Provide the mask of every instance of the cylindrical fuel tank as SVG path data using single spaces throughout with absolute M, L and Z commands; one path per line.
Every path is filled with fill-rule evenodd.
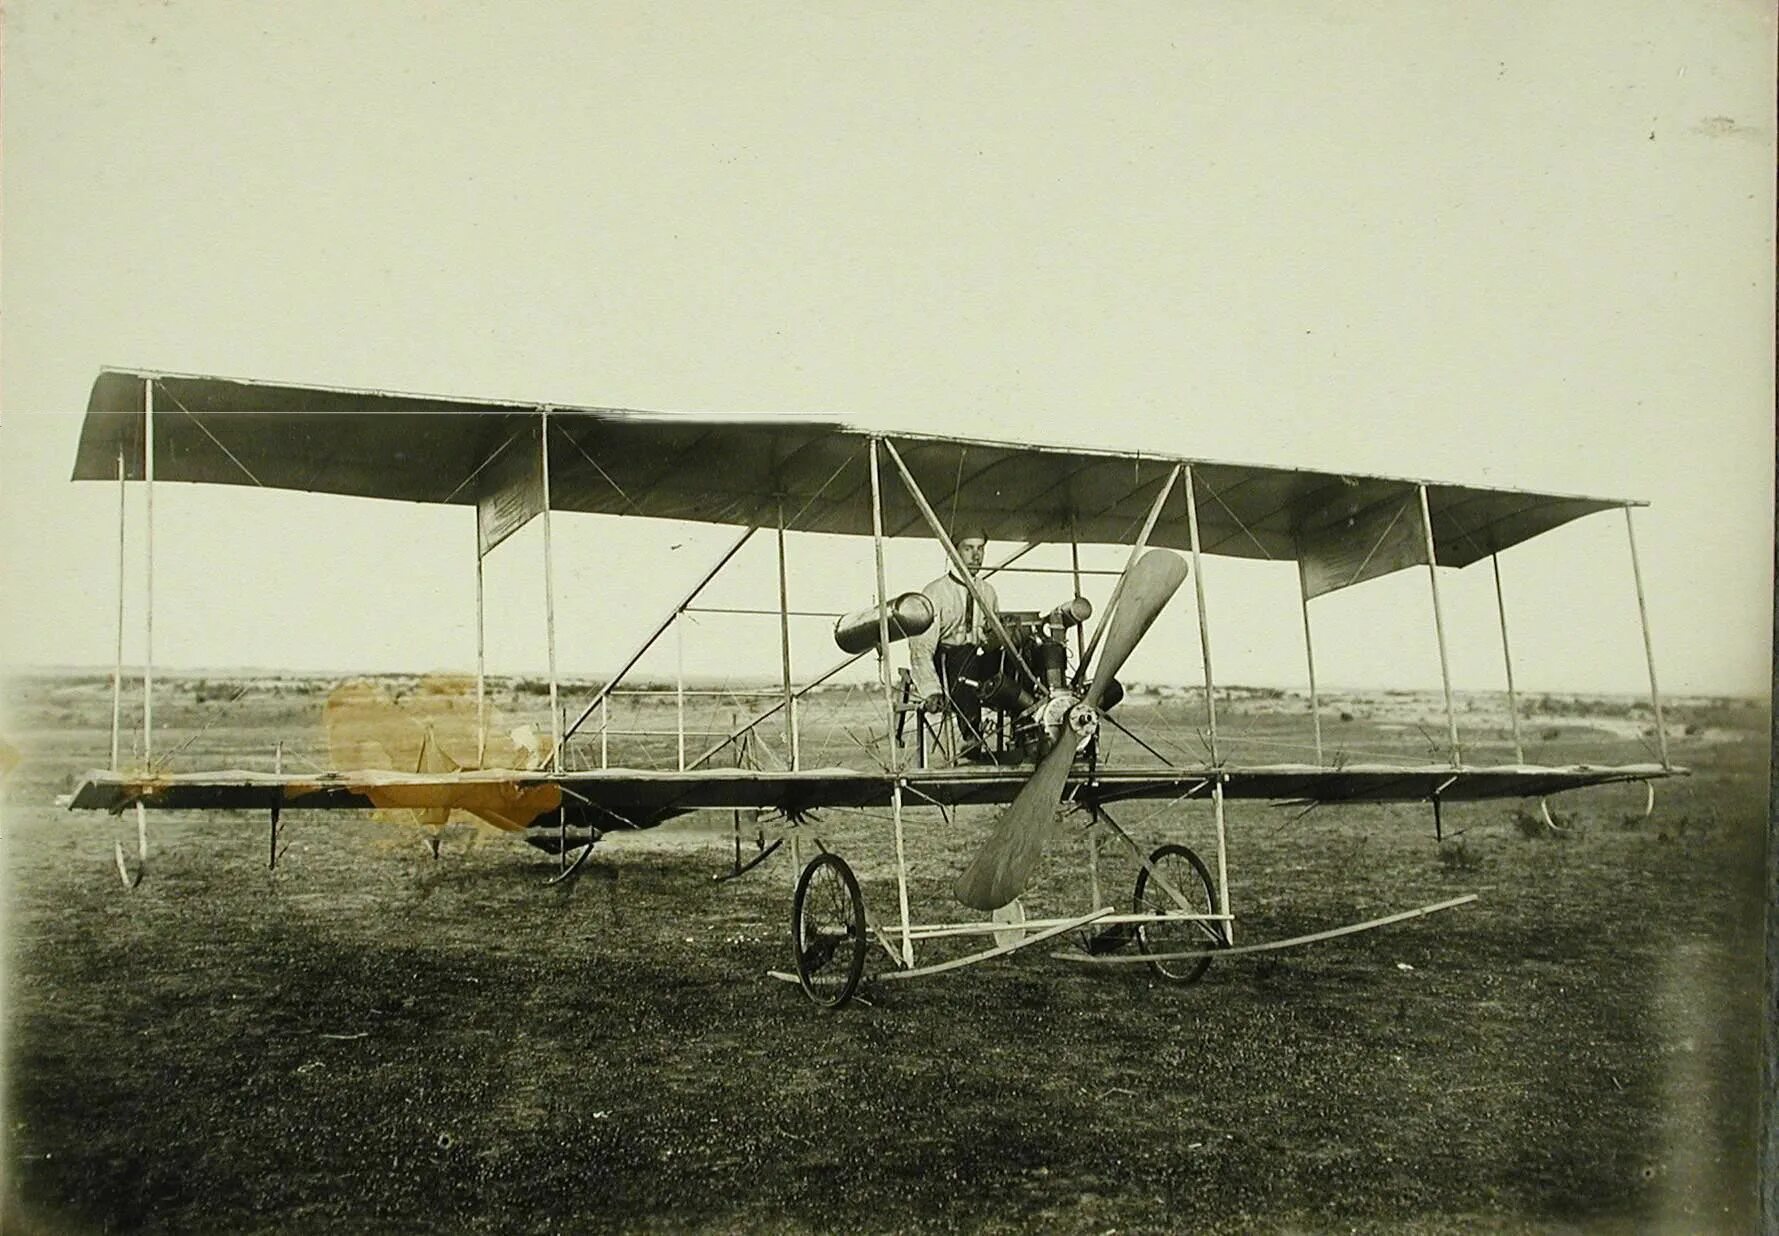
M 891 642 L 923 633 L 930 628 L 935 618 L 935 612 L 930 599 L 920 592 L 909 592 L 893 598 L 888 605 L 888 629 Z M 834 630 L 835 641 L 841 650 L 851 654 L 863 653 L 878 645 L 880 633 L 879 608 L 872 606 L 845 615 L 837 621 Z

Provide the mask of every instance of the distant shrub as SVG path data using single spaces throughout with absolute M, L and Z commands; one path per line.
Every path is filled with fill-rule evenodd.
M 1352 722 L 1355 718 L 1354 714 L 1350 711 L 1342 710 L 1339 715 L 1340 722 Z

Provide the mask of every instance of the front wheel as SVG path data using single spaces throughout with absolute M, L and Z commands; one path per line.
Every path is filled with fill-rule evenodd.
M 792 906 L 792 941 L 799 981 L 806 995 L 821 1008 L 838 1008 L 853 997 L 862 976 L 867 945 L 866 929 L 862 899 L 856 878 L 845 861 L 833 853 L 822 853 L 807 864 L 798 880 Z
M 1151 853 L 1148 866 L 1139 869 L 1135 883 L 1133 912 L 1138 914 L 1187 912 L 1165 889 L 1162 882 L 1179 893 L 1191 913 L 1214 915 L 1220 913 L 1215 886 L 1206 865 L 1191 849 L 1179 844 L 1164 844 Z M 1146 954 L 1170 954 L 1227 947 L 1227 934 L 1221 921 L 1189 920 L 1138 924 L 1136 936 L 1139 949 Z M 1209 951 L 1201 956 L 1150 962 L 1157 977 L 1184 986 L 1198 981 L 1212 962 Z M 1152 869 L 1161 880 L 1151 877 Z

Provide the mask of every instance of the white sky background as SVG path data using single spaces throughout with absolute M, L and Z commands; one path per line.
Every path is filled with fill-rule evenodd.
M 0 294 L 0 653 L 9 664 L 111 664 L 116 606 L 116 488 L 68 481 L 88 387 L 102 363 L 323 384 L 709 413 L 819 414 L 865 425 L 1649 499 L 1636 528 L 1664 690 L 1765 693 L 1770 652 L 1773 438 L 1773 11 L 1766 3 L 1261 5 L 757 5 L 13 3 L 5 11 L 3 290 Z M 156 488 L 156 664 L 474 670 L 472 513 L 285 492 L 164 485 Z M 1502 555 L 1517 674 L 1526 689 L 1647 689 L 1622 517 L 1585 520 Z M 609 670 L 735 533 L 725 529 L 560 514 L 555 524 L 561 671 Z M 1328 684 L 1438 687 L 1426 572 L 1410 571 L 1314 602 L 1319 676 Z M 1292 567 L 1212 559 L 1205 570 L 1219 681 L 1301 685 L 1303 639 Z M 491 670 L 542 669 L 542 580 L 535 525 L 489 560 Z M 1441 575 L 1457 686 L 1501 685 L 1492 582 L 1485 565 Z M 852 609 L 871 597 L 870 542 L 793 536 L 792 606 Z M 776 623 L 705 618 L 686 638 L 693 671 L 775 674 Z M 1189 586 L 1130 665 L 1126 679 L 1199 681 Z M 759 539 L 721 601 L 775 602 L 769 538 Z M 140 486 L 132 493 L 127 658 L 142 657 Z M 891 558 L 892 589 L 917 587 L 941 568 L 935 545 L 908 541 Z M 836 659 L 824 623 L 797 625 L 800 672 Z M 1056 580 L 1002 584 L 1003 601 L 1037 609 L 1067 596 Z

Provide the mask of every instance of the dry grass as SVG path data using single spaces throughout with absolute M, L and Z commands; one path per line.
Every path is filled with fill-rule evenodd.
M 6 838 L 10 888 L 6 1231 L 1023 1230 L 1100 1231 L 1552 1228 L 1736 1230 L 1751 1225 L 1759 994 L 1758 877 L 1765 803 L 1764 715 L 1722 707 L 1675 751 L 1698 775 L 1662 789 L 1655 818 L 1641 822 L 1641 790 L 1609 788 L 1570 798 L 1563 835 L 1522 835 L 1511 804 L 1448 807 L 1443 847 L 1425 810 L 1390 806 L 1296 813 L 1243 804 L 1232 809 L 1232 880 L 1243 940 L 1284 937 L 1474 890 L 1480 902 L 1439 917 L 1311 949 L 1216 964 L 1198 988 L 1156 986 L 1141 967 L 1089 969 L 1031 953 L 925 982 L 872 987 L 869 1005 L 824 1016 L 763 971 L 786 966 L 790 869 L 781 857 L 733 884 L 708 879 L 728 862 L 728 833 L 691 826 L 608 840 L 578 883 L 543 889 L 555 859 L 454 827 L 436 864 L 409 831 L 350 816 L 292 813 L 284 863 L 266 872 L 264 821 L 236 815 L 156 821 L 148 882 L 125 894 L 109 864 L 123 822 L 57 811 L 47 800 L 69 771 L 104 760 L 110 697 L 100 684 L 37 680 L 15 685 L 11 713 L 26 760 L 9 782 Z M 176 742 L 221 703 L 229 712 L 186 749 L 194 764 L 264 762 L 276 738 L 307 733 L 322 692 L 218 683 L 156 705 Z M 916 914 L 954 917 L 943 891 L 987 822 L 921 812 L 912 821 Z M 875 815 L 837 812 L 812 830 L 859 869 L 869 910 L 895 914 L 889 827 Z M 1354 749 L 1422 741 L 1381 699 L 1332 701 L 1330 731 Z M 1063 835 L 1029 901 L 1035 913 L 1085 896 L 1079 840 Z M 1536 720 L 1594 758 L 1645 759 L 1640 741 L 1575 715 Z M 1139 838 L 1210 847 L 1206 809 L 1192 806 L 1141 822 Z M 1268 737 L 1290 700 L 1234 700 L 1231 731 Z M 1134 866 L 1107 851 L 1105 882 L 1127 896 Z

